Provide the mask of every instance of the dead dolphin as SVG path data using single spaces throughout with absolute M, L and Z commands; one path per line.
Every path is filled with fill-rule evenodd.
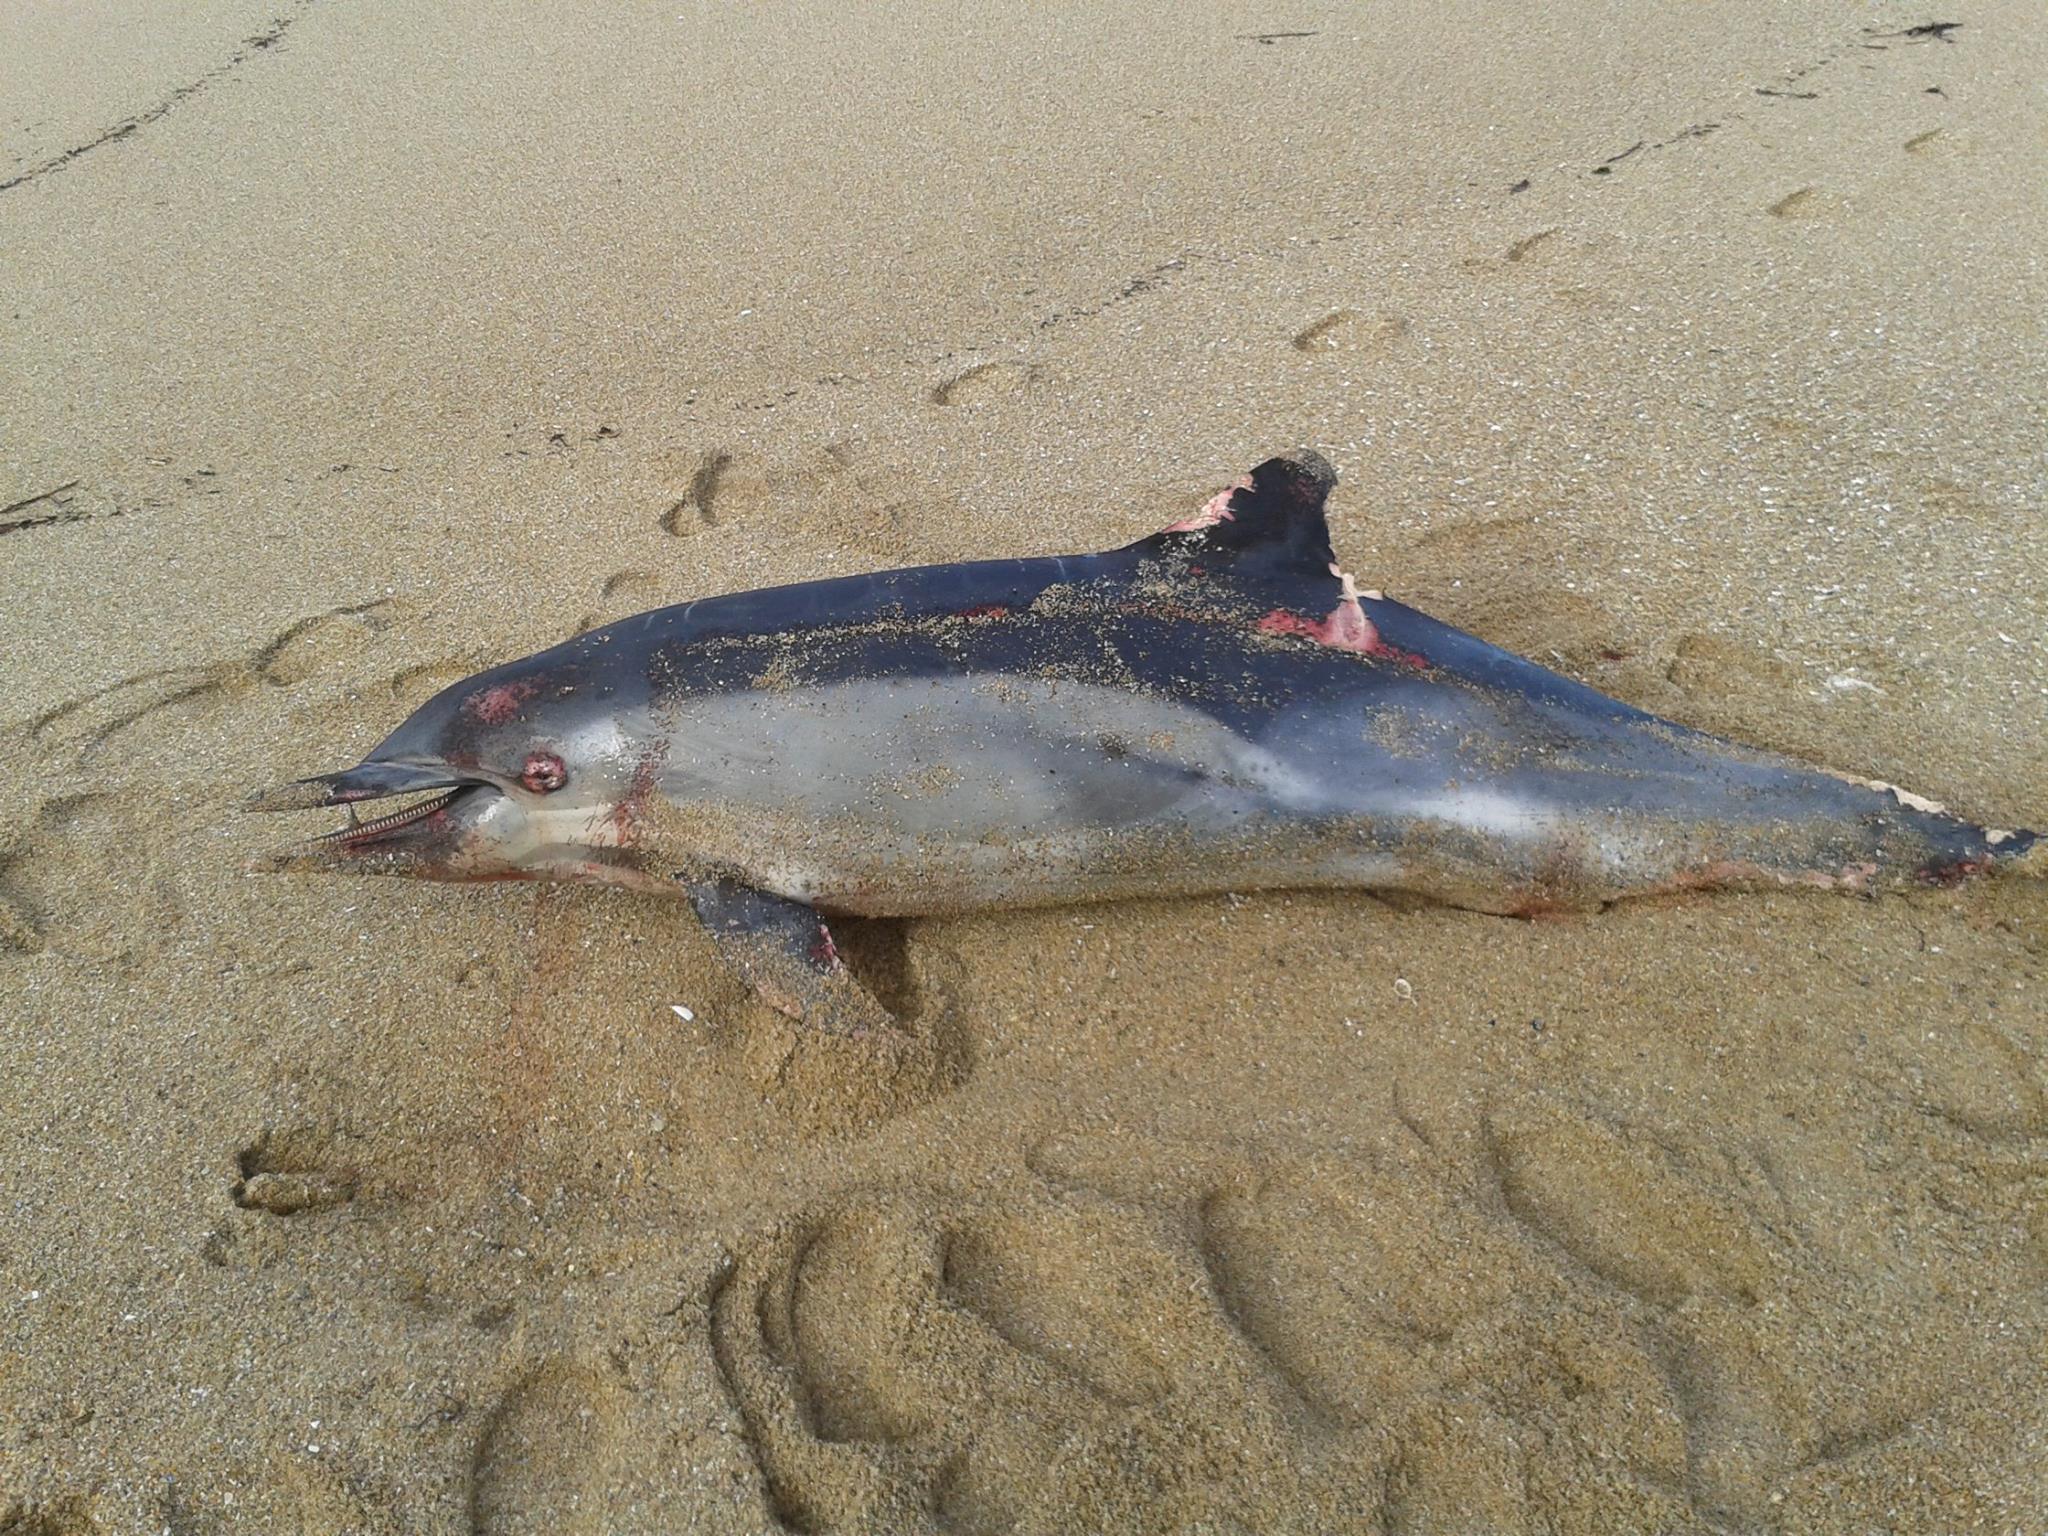
M 456 879 L 602 880 L 688 894 L 726 958 L 777 1007 L 830 1029 L 877 1023 L 878 1007 L 842 967 L 820 914 L 900 915 L 1272 887 L 1387 887 L 1503 914 L 1595 905 L 1633 893 L 1730 886 L 1872 887 L 1959 879 L 2020 855 L 2034 834 L 1986 831 L 1913 796 L 1716 738 L 1637 710 L 1372 592 L 1360 592 L 1336 564 L 1323 506 L 1336 477 L 1318 455 L 1271 458 L 1184 522 L 1110 553 L 912 568 L 710 598 L 631 617 L 454 684 L 421 707 L 357 766 L 257 795 L 254 810 L 350 806 L 350 823 L 270 860 L 270 866 Z M 399 808 L 360 820 L 355 805 L 396 796 Z

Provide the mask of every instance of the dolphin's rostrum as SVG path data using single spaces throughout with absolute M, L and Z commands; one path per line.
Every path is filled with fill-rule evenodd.
M 349 805 L 352 823 L 273 859 L 271 865 L 448 879 L 603 880 L 687 893 L 724 953 L 772 1003 L 823 1028 L 862 1028 L 884 1017 L 840 963 L 821 914 L 938 915 L 992 907 L 1290 886 L 1399 889 L 1482 910 L 1522 914 L 1688 887 L 1791 885 L 1851 889 L 1960 879 L 2024 854 L 2034 834 L 1989 832 L 1907 795 L 1703 734 L 1632 708 L 1372 592 L 1360 593 L 1336 565 L 1323 508 L 1335 476 L 1323 458 L 1307 452 L 1266 461 L 1183 523 L 1110 553 L 904 569 L 702 600 L 629 618 L 454 684 L 421 707 L 356 767 L 283 786 L 250 802 L 258 810 Z M 364 820 L 355 805 L 418 792 L 398 809 Z

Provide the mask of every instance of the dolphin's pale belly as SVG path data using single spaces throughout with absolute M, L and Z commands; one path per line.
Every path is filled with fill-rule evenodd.
M 660 785 L 670 809 L 656 820 L 680 852 L 738 871 L 749 883 L 835 911 L 901 914 L 1281 886 L 1463 886 L 1475 848 L 1516 866 L 1558 834 L 1557 814 L 1517 800 L 1505 785 L 1446 784 L 1427 753 L 1398 762 L 1369 739 L 1367 706 L 1293 722 L 1254 742 L 1198 708 L 1133 690 L 1004 674 L 862 681 L 784 693 L 769 689 L 693 698 L 657 726 L 669 745 Z M 1433 830 L 1461 856 L 1416 860 L 1415 845 Z
M 1873 796 L 1783 759 L 1669 728 L 1595 721 L 1491 687 L 1439 686 L 1361 668 L 1358 691 L 1262 715 L 1255 740 L 1202 709 L 1140 689 L 1009 674 L 912 676 L 782 691 L 771 687 L 689 698 L 649 725 L 667 744 L 660 785 L 666 808 L 647 825 L 653 851 L 681 866 L 706 862 L 773 892 L 842 912 L 889 915 L 1289 886 L 1395 888 L 1489 911 L 1599 902 L 1629 891 L 1694 882 L 1858 884 L 1902 825 L 1871 814 Z

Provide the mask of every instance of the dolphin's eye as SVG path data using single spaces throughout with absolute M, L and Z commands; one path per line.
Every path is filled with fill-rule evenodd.
M 567 780 L 566 766 L 560 756 L 547 752 L 536 752 L 526 756 L 519 782 L 528 790 L 538 794 L 550 793 L 563 787 Z

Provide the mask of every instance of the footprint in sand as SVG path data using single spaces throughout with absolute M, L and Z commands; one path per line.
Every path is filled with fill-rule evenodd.
M 1232 1318 L 1316 1413 L 1356 1426 L 1384 1417 L 1395 1404 L 1437 1384 L 1442 1375 L 1434 1356 L 1468 1318 L 1496 1307 L 1512 1280 L 1511 1250 L 1490 1240 L 1439 1184 L 1377 1179 L 1366 1169 L 1314 1169 L 1303 1166 L 1209 1196 L 1200 1207 L 1200 1242 L 1208 1274 Z
M 762 536 L 795 531 L 792 519 L 801 518 L 803 536 L 873 553 L 879 562 L 899 563 L 905 541 L 926 518 L 941 527 L 953 525 L 957 501 L 934 490 L 930 475 L 864 467 L 852 445 L 836 440 L 786 459 L 764 462 L 713 448 L 700 456 L 688 484 L 662 514 L 658 525 L 674 537 L 730 526 L 747 528 Z
M 1051 1532 L 1080 1528 L 1107 1508 L 1191 1516 L 1213 1498 L 1218 1458 L 1247 1460 L 1227 1488 L 1272 1474 L 1257 1448 L 1275 1443 L 1286 1409 L 1253 1351 L 1214 1304 L 1197 1251 L 1167 1221 L 1085 1193 L 1053 1194 L 1031 1183 L 990 1198 L 950 1197 L 935 1191 L 856 1191 L 746 1245 L 710 1312 L 715 1356 L 759 1459 L 767 1504 L 782 1524 L 799 1531 Z
M 1371 313 L 1341 307 L 1327 313 L 1295 333 L 1289 342 L 1294 350 L 1310 355 L 1376 353 L 1390 348 L 1409 333 L 1411 323 L 1404 317 L 1385 312 Z
M 936 384 L 927 394 L 932 404 L 944 407 L 973 405 L 1021 394 L 1039 382 L 1040 372 L 1036 366 L 1012 362 L 989 362 L 972 366 Z
M 50 1500 L 34 1500 L 10 1497 L 0 1504 L 0 1536 L 98 1536 L 103 1528 L 93 1516 L 85 1500 L 73 1495 Z
M 1771 1492 L 1804 1467 L 1854 1457 L 1897 1438 L 1924 1400 L 1808 1304 L 1826 1272 L 1749 1210 L 1762 1186 L 1735 1164 L 1551 1102 L 1515 1103 L 1486 1112 L 1471 1138 L 1396 1139 L 1357 1159 L 1268 1157 L 1218 1145 L 1078 1130 L 1035 1142 L 1017 1174 L 962 1190 L 855 1188 L 742 1242 L 706 1308 L 712 1351 L 776 1519 L 791 1531 L 1055 1532 L 1087 1526 L 1533 1531 L 1580 1528 L 1592 1511 L 1617 1528 L 1676 1529 L 1768 1522 Z M 2036 1110 L 2008 1085 L 1972 1113 L 1988 1127 L 2023 1131 Z
M 1532 266 L 1543 265 L 1562 248 L 1555 244 L 1560 231 L 1553 227 L 1534 231 L 1513 241 L 1496 255 L 1465 257 L 1459 264 L 1468 273 L 1503 275 L 1511 268 L 1528 264 Z
M 600 584 L 598 607 L 584 612 L 569 632 L 573 636 L 611 623 L 619 619 L 663 605 L 665 589 L 660 578 L 648 571 L 627 569 L 612 574 Z
M 1530 1469 L 1542 1447 L 1540 1439 L 1477 1400 L 1434 1405 L 1411 1429 L 1411 1437 L 1390 1469 L 1381 1517 L 1387 1536 L 1435 1536 L 1448 1532 L 1523 1533 L 1545 1529 L 1549 1521 L 1539 1522 L 1530 1487 Z
M 2048 1074 L 2019 1044 L 1998 1030 L 1974 1020 L 1942 1029 L 1937 1037 L 1914 1042 L 1918 1049 L 1902 1065 L 1897 1079 L 1909 1085 L 1917 1106 L 1969 1134 L 1987 1141 L 2023 1141 L 2048 1135 Z
M 853 1190 L 745 1242 L 708 1309 L 713 1352 L 761 1471 L 764 1502 L 783 1527 L 798 1531 L 1054 1532 L 1094 1526 L 1331 1529 L 1531 1531 L 1546 1528 L 1597 1479 L 1608 1505 L 1667 1529 L 1688 1521 L 1686 1428 L 1666 1369 L 1604 1320 L 1512 1218 L 1460 1194 L 1429 1151 L 1412 1167 L 1267 1159 L 1255 1176 L 1220 1148 L 1083 1135 L 1054 1138 L 1033 1149 L 1030 1175 L 973 1193 L 915 1189 Z
M 265 687 L 287 688 L 322 677 L 343 681 L 358 675 L 377 641 L 394 631 L 406 608 L 392 599 L 380 599 L 333 609 L 292 623 L 250 653 L 204 664 L 148 670 L 81 696 L 40 715 L 28 725 L 28 735 L 44 752 L 63 751 L 83 763 L 113 738 L 147 727 L 176 734 L 190 728 L 195 711 Z
M 324 674 L 356 676 L 364 658 L 378 637 L 388 630 L 403 611 L 389 599 L 340 608 L 292 624 L 258 651 L 251 664 L 262 681 L 287 688 Z
M 1809 186 L 1795 189 L 1769 205 L 1767 211 L 1774 218 L 1796 222 L 1839 218 L 1847 214 L 1851 207 L 1845 198 L 1820 188 Z
M 793 1370 L 797 1401 L 806 1423 L 822 1440 L 835 1443 L 890 1443 L 911 1439 L 929 1425 L 928 1408 L 905 1361 L 914 1314 L 897 1305 L 899 1299 L 929 1289 L 930 1245 L 910 1212 L 883 1206 L 858 1228 L 829 1222 L 804 1231 L 788 1257 L 787 1293 L 764 1299 L 756 1310 L 763 1337 L 775 1359 Z
M 659 523 L 662 531 L 673 536 L 684 536 L 697 527 L 716 528 L 720 520 L 720 501 L 727 474 L 732 462 L 731 455 L 723 449 L 711 449 L 701 456 L 691 476 L 687 489 L 663 513 Z
M 877 564 L 900 564 L 905 541 L 926 525 L 942 528 L 955 526 L 963 506 L 957 497 L 938 488 L 928 472 L 912 472 L 897 464 L 862 462 L 851 443 L 833 442 L 799 460 L 785 475 L 785 495 L 808 509 L 806 514 Z
M 316 1127 L 296 1127 L 279 1130 L 267 1130 L 237 1153 L 237 1178 L 230 1193 L 236 1206 L 280 1217 L 341 1206 L 354 1199 L 361 1179 L 338 1135 Z
M 919 1201 L 855 1195 L 756 1238 L 714 1283 L 707 1308 L 713 1357 L 755 1460 L 766 1510 L 780 1529 L 808 1532 L 842 1529 L 913 1502 L 886 1479 L 886 1456 L 873 1452 L 920 1433 L 930 1414 L 904 1342 L 935 1285 L 936 1236 Z
M 28 735 L 41 749 L 67 752 L 83 762 L 107 740 L 157 712 L 199 703 L 222 691 L 232 673 L 217 666 L 192 666 L 146 671 L 70 701 L 37 717 L 28 727 Z
M 490 1415 L 472 1458 L 470 1480 L 471 1531 L 479 1536 L 593 1536 L 616 1530 L 621 1504 L 616 1497 L 622 1437 L 622 1391 L 616 1381 L 592 1366 L 558 1359 L 538 1367 L 507 1392 Z
M 1192 1247 L 1214 1310 L 1149 1299 L 1133 1367 L 1111 1323 L 1062 1309 L 1039 1321 L 1049 1266 L 1030 1245 L 1063 1246 L 1033 1201 L 1008 1200 L 1003 1215 L 1031 1241 L 940 1297 L 973 1310 L 1005 1343 L 1058 1363 L 1079 1352 L 1076 1337 L 1106 1349 L 1060 1375 L 1099 1402 L 1107 1382 L 1125 1399 L 1105 1404 L 1127 1424 L 1169 1420 L 1177 1404 L 1232 1379 L 1233 1402 L 1274 1402 L 1278 1410 L 1229 1427 L 1267 1426 L 1266 1460 L 1296 1476 L 1321 1449 L 1348 1456 L 1329 1476 L 1367 1476 L 1375 1490 L 1331 1526 L 1389 1530 L 1701 1529 L 1769 1524 L 1772 1492 L 1815 1458 L 1844 1458 L 1899 1434 L 1928 1392 L 1885 1363 L 1881 1340 L 1859 1336 L 1815 1290 L 1841 1286 L 1819 1253 L 1788 1237 L 1761 1167 L 1544 1100 L 1493 1107 L 1464 1135 L 1447 1125 L 1348 1159 L 1234 1156 L 1219 1148 L 1110 1133 L 1066 1133 L 1035 1144 L 1026 1163 L 1056 1196 L 1119 1213 L 1099 1230 L 1079 1225 L 1095 1252 L 1059 1260 L 1057 1272 L 1096 1290 L 1113 1285 L 1127 1245 L 1142 1241 L 1171 1255 Z M 1972 1112 L 1989 1129 L 2022 1131 L 2030 1123 L 2024 1093 L 2004 1081 Z M 1050 1528 L 1048 1503 L 998 1509 L 1020 1529 Z M 1091 1469 L 1080 1432 L 1061 1445 L 1059 1466 L 1079 1479 Z M 1169 1297 L 1184 1260 L 1164 1261 L 1137 1297 Z M 1162 1494 L 1144 1506 L 1147 1519 L 1167 1528 L 1189 1511 Z M 985 1243 L 1013 1227 L 953 1218 Z M 1252 1371 L 1233 1378 L 1213 1363 L 1250 1352 Z M 1964 1091 L 1928 1078 L 1915 1086 L 1925 1099 Z
M 173 879 L 163 873 L 144 875 L 131 863 L 108 858 L 108 850 L 145 848 L 153 831 L 145 823 L 146 809 L 113 794 L 90 793 L 52 799 L 16 817 L 0 834 L 0 947 L 26 953 L 50 951 L 97 963 L 121 961 L 138 934 L 150 933 L 159 940 L 182 930 L 187 920 Z
M 1813 1413 L 1805 1380 L 1784 1367 L 1785 1344 L 1765 1303 L 1784 1299 L 1788 1271 L 1759 1226 L 1739 1204 L 1718 1196 L 1645 1139 L 1551 1104 L 1527 1104 L 1486 1117 L 1486 1153 L 1506 1207 L 1537 1241 L 1564 1255 L 1568 1263 L 1653 1309 L 1637 1326 L 1664 1382 L 1686 1448 L 1680 1483 L 1702 1510 L 1751 1519 L 1761 1512 L 1773 1483 L 1801 1457 Z
M 1117 1208 L 1101 1201 L 1071 1201 L 1043 1206 L 1023 1215 L 989 1217 L 953 1228 L 944 1241 L 940 1280 L 944 1298 L 977 1318 L 1008 1345 L 1071 1376 L 1086 1391 L 1109 1404 L 1128 1405 L 1155 1402 L 1168 1394 L 1184 1362 L 1174 1347 L 1172 1331 L 1159 1329 L 1160 1316 L 1179 1310 L 1187 1276 L 1176 1272 L 1176 1255 L 1149 1242 Z
M 1594 1274 L 1657 1307 L 1674 1307 L 1694 1294 L 1707 1294 L 1755 1307 L 1772 1286 L 1773 1261 L 1753 1226 L 1743 1214 L 1724 1207 L 1691 1181 L 1671 1171 L 1662 1158 L 1589 1119 L 1552 1106 L 1532 1105 L 1490 1115 L 1486 1127 L 1491 1158 L 1507 1208 L 1533 1233 L 1553 1244 Z
M 1599 1305 L 1511 1215 L 1493 1213 L 1432 1141 L 1361 1160 L 1285 1159 L 1248 1179 L 1212 1150 L 1105 1135 L 1050 1138 L 1033 1149 L 1033 1169 L 1056 1183 L 1108 1189 L 1140 1202 L 1176 1184 L 1210 1191 L 1192 1202 L 1193 1235 L 1222 1310 L 1305 1411 L 1317 1442 L 1373 1446 L 1382 1524 L 1396 1533 L 1459 1530 L 1481 1513 L 1489 1532 L 1571 1526 L 1570 1511 L 1593 1483 L 1632 1529 L 1676 1529 L 1689 1519 L 1686 1425 L 1667 1373 L 1629 1329 L 1599 1314 Z M 1524 1423 L 1546 1426 L 1533 1439 Z
M 1631 674 L 1643 666 L 1618 617 L 1593 599 L 1565 587 L 1557 576 L 1568 556 L 1573 564 L 1597 564 L 1601 552 L 1596 541 L 1552 526 L 1539 516 L 1524 515 L 1451 523 L 1421 535 L 1416 547 L 1433 564 L 1467 573 L 1460 596 L 1467 605 L 1446 615 L 1451 621 L 1497 645 L 1580 677 L 1599 677 L 1602 688 L 1630 691 L 1648 679 Z

